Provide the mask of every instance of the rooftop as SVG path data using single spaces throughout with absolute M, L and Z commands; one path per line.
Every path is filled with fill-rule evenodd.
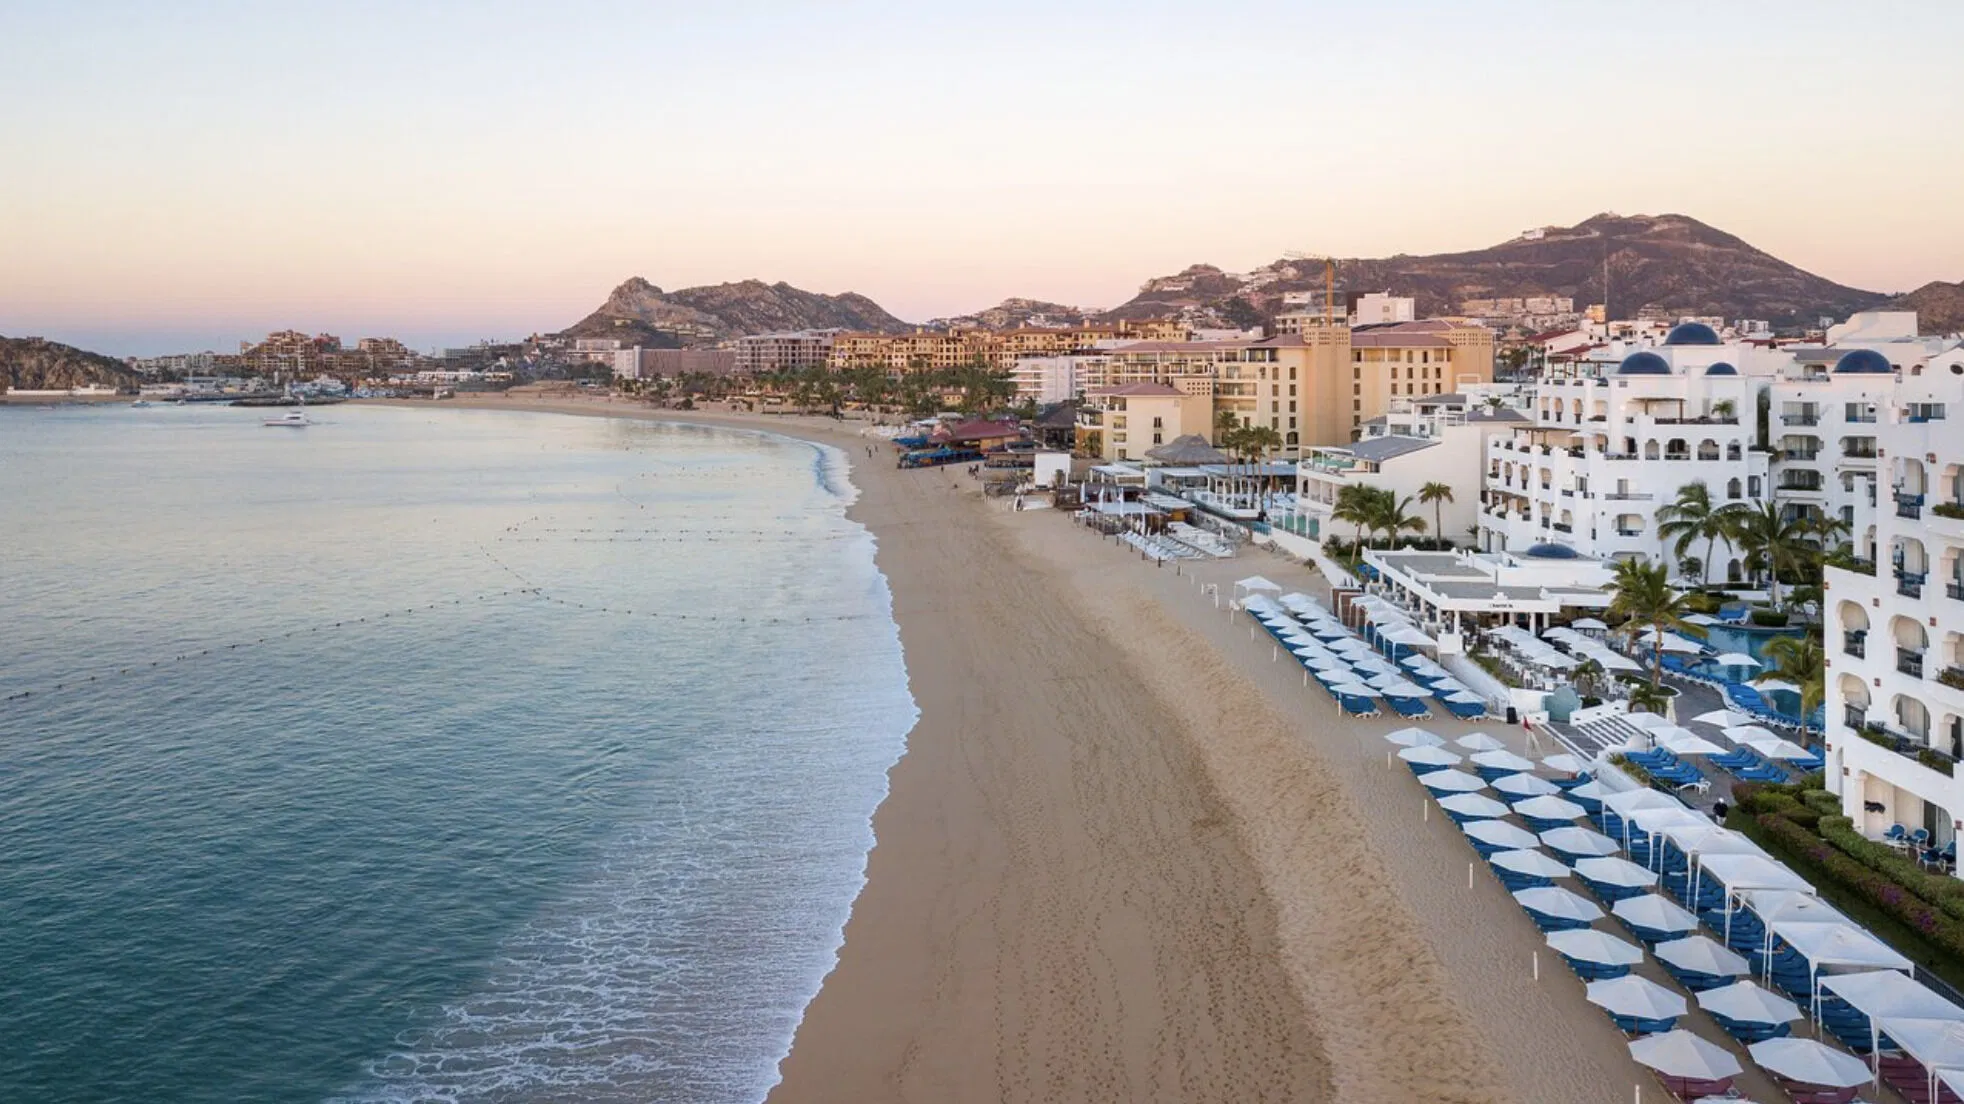
M 1435 440 L 1393 435 L 1361 440 L 1352 444 L 1349 449 L 1350 453 L 1357 458 L 1373 462 L 1379 462 L 1434 447 L 1440 443 Z

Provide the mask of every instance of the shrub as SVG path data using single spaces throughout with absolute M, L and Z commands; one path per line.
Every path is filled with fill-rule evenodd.
M 1610 756 L 1610 763 L 1643 786 L 1649 788 L 1655 788 L 1655 780 L 1649 772 L 1638 764 L 1631 762 L 1621 753 Z
M 1789 622 L 1789 614 L 1784 611 L 1756 608 L 1750 611 L 1751 622 L 1756 626 L 1765 627 L 1785 627 Z
M 1822 789 L 1810 788 L 1803 788 L 1800 794 L 1801 803 L 1825 816 L 1839 816 L 1841 812 L 1841 802 L 1837 796 Z
M 1593 695 L 1583 695 L 1580 700 L 1580 704 L 1582 708 L 1591 708 L 1599 706 L 1603 703 L 1603 699 Z
M 1953 774 L 1954 764 L 1952 760 L 1933 749 L 1925 747 L 1918 749 L 1916 758 L 1921 764 L 1944 775 L 1949 776 Z
M 1717 613 L 1724 603 L 1725 599 L 1721 596 L 1716 596 L 1703 592 L 1694 592 L 1684 595 L 1684 603 L 1691 611 L 1708 615 L 1713 615 Z
M 1964 505 L 1950 502 L 1939 502 L 1931 507 L 1931 512 L 1938 516 L 1953 519 L 1964 519 Z
M 1911 928 L 1936 948 L 1949 955 L 1964 954 L 1964 923 L 1939 911 L 1905 891 L 1903 887 L 1867 867 L 1784 816 L 1769 816 L 1759 819 L 1759 826 L 1806 866 L 1826 878 L 1843 885 Z
M 1785 815 L 1798 811 L 1803 807 L 1790 794 L 1778 791 L 1766 790 L 1755 795 L 1749 809 L 1759 815 Z
M 1820 837 L 1868 868 L 1887 877 L 1912 894 L 1940 908 L 1964 921 L 1964 880 L 1928 873 L 1915 861 L 1891 846 L 1868 839 L 1855 831 L 1849 818 L 1841 816 L 1822 816 L 1817 826 Z

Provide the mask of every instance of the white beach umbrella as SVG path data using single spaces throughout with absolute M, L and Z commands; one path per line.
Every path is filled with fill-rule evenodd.
M 1504 749 L 1506 745 L 1500 740 L 1488 734 L 1476 732 L 1459 738 L 1455 742 L 1459 747 L 1475 752 L 1484 752 Z
M 1543 638 L 1560 643 L 1568 644 L 1587 639 L 1582 634 L 1567 626 L 1556 626 L 1545 631 L 1541 634 Z
M 1253 593 L 1258 592 L 1275 592 L 1279 593 L 1282 589 L 1279 585 L 1259 575 L 1255 575 L 1237 581 L 1234 586 L 1242 590 Z
M 1775 992 L 1761 987 L 1751 980 L 1741 980 L 1725 986 L 1704 991 L 1697 996 L 1699 1006 L 1707 1011 L 1741 1023 L 1764 1024 L 1786 1023 L 1801 1018 L 1802 1012 L 1794 1002 Z
M 1810 758 L 1813 754 L 1806 749 L 1788 740 L 1778 737 L 1768 737 L 1741 742 L 1759 754 L 1770 759 L 1791 760 Z
M 1784 679 L 1772 678 L 1754 679 L 1754 685 L 1760 689 L 1768 691 L 1783 691 L 1791 693 L 1798 693 L 1800 689 L 1798 685 Z
M 1486 788 L 1486 783 L 1475 775 L 1464 771 L 1453 769 L 1446 769 L 1427 773 L 1419 778 L 1420 784 L 1436 794 L 1461 793 L 1472 793 Z
M 1719 666 L 1734 667 L 1759 668 L 1763 665 L 1751 656 L 1744 653 L 1732 652 L 1721 654 L 1712 661 Z
M 1700 723 L 1717 726 L 1722 729 L 1752 724 L 1752 718 L 1745 714 L 1728 709 L 1721 708 L 1704 713 L 1692 719 L 1694 723 Z
M 1611 856 L 1622 849 L 1614 839 L 1593 830 L 1577 826 L 1566 826 L 1542 832 L 1540 838 L 1544 845 L 1565 854 L 1593 857 Z M 1540 819 L 1547 819 L 1532 813 L 1522 813 Z M 1521 811 L 1518 804 L 1515 811 Z
M 1778 739 L 1778 735 L 1757 724 L 1745 724 L 1725 728 L 1721 731 L 1725 737 L 1737 743 L 1743 743 L 1754 740 L 1771 739 Z
M 1536 887 L 1514 892 L 1512 895 L 1524 910 L 1560 920 L 1583 923 L 1592 923 L 1604 915 L 1601 909 L 1586 898 L 1566 889 L 1555 887 Z
M 1675 634 L 1666 634 L 1663 639 L 1662 648 L 1667 652 L 1682 654 L 1694 654 L 1702 651 L 1702 646 L 1696 642 Z M 1653 642 L 1653 638 L 1646 637 L 1642 642 L 1646 645 Z
M 1550 781 L 1531 774 L 1517 773 L 1502 777 L 1491 784 L 1493 789 L 1502 794 L 1515 798 L 1523 798 L 1561 793 L 1560 788 Z
M 1568 866 L 1537 851 L 1531 850 L 1510 850 L 1497 853 L 1488 860 L 1496 867 L 1524 876 L 1548 878 L 1561 878 L 1569 876 L 1571 872 Z
M 1363 641 L 1354 637 L 1348 637 L 1331 645 L 1331 649 L 1337 653 L 1347 655 L 1368 656 L 1376 654 L 1374 649 Z
M 1433 692 L 1442 694 L 1454 692 L 1463 692 L 1471 689 L 1457 679 L 1449 676 L 1433 678 L 1432 685 Z
M 1427 689 L 1402 679 L 1395 680 L 1378 686 L 1379 691 L 1386 696 L 1404 699 L 1425 697 L 1428 693 Z
M 1594 800 L 1600 802 L 1606 797 L 1621 791 L 1612 790 L 1599 780 L 1592 779 L 1567 791 L 1570 798 Z
M 1515 850 L 1530 850 L 1540 845 L 1537 837 L 1529 831 L 1504 821 L 1495 819 L 1468 822 L 1464 827 L 1464 834 L 1470 838 L 1490 846 Z
M 1445 694 L 1443 700 L 1457 704 L 1475 704 L 1484 702 L 1484 698 L 1479 695 L 1468 690 L 1461 690 Z
M 1620 857 L 1610 856 L 1580 858 L 1575 864 L 1577 874 L 1592 882 L 1626 888 L 1656 886 L 1660 875 L 1643 866 Z
M 1695 931 L 1700 921 L 1695 915 L 1668 898 L 1657 893 L 1620 899 L 1611 906 L 1611 913 L 1619 919 L 1635 927 L 1670 933 L 1681 933 Z
M 1643 950 L 1630 942 L 1594 929 L 1573 929 L 1549 933 L 1546 937 L 1547 944 L 1564 956 L 1582 962 L 1606 965 L 1636 965 L 1644 959 Z
M 1600 631 L 1608 629 L 1607 624 L 1601 620 L 1596 618 L 1584 617 L 1572 623 L 1571 627 L 1579 630 Z
M 1471 818 L 1499 819 L 1507 814 L 1507 806 L 1494 799 L 1478 793 L 1463 793 L 1439 798 L 1438 803 L 1440 808 L 1456 816 Z
M 1353 683 L 1358 681 L 1355 673 L 1346 665 L 1313 670 L 1314 678 L 1328 686 Z
M 1439 746 L 1426 745 L 1406 748 L 1396 753 L 1399 759 L 1409 764 L 1421 766 L 1448 767 L 1456 766 L 1462 762 L 1462 757 Z
M 1360 683 L 1348 682 L 1329 686 L 1330 692 L 1340 696 L 1366 698 L 1375 698 L 1379 696 L 1377 692 L 1371 688 Z
M 1659 960 L 1687 972 L 1717 976 L 1739 976 L 1747 974 L 1750 968 L 1743 957 L 1704 935 L 1692 935 L 1684 938 L 1657 944 L 1652 950 Z
M 1723 624 L 1719 619 L 1708 614 L 1700 613 L 1694 613 L 1682 618 L 1685 622 L 1703 627 Z
M 1719 1081 L 1734 1077 L 1743 1072 L 1743 1067 L 1728 1051 L 1686 1030 L 1678 1029 L 1667 1033 L 1652 1035 L 1632 1041 L 1629 1046 L 1632 1059 L 1668 1077 L 1704 1081 Z
M 1686 728 L 1667 722 L 1652 724 L 1646 727 L 1646 731 L 1654 743 L 1662 744 L 1669 740 L 1694 739 L 1698 738 L 1696 734 Z
M 1504 749 L 1478 752 L 1472 756 L 1472 762 L 1478 766 L 1493 770 L 1504 770 L 1514 773 L 1531 771 L 1535 765 L 1532 761 Z
M 1715 755 L 1724 753 L 1725 749 L 1685 729 L 1678 729 L 1675 733 L 1658 737 L 1656 743 L 1678 756 L 1694 756 Z
M 1567 753 L 1559 753 L 1542 758 L 1541 764 L 1548 769 L 1559 773 L 1572 775 L 1582 773 L 1590 769 L 1590 763 L 1578 756 Z
M 1438 665 L 1425 655 L 1411 655 L 1399 660 L 1400 665 L 1415 671 Z
M 1612 1014 L 1650 1020 L 1671 1019 L 1685 1014 L 1689 1010 L 1684 998 L 1677 993 L 1645 978 L 1632 974 L 1623 977 L 1592 982 L 1587 985 L 1587 1000 Z
M 1542 796 L 1527 799 L 1513 805 L 1514 812 L 1523 816 L 1543 820 L 1571 820 L 1579 818 L 1586 812 L 1580 805 L 1554 796 Z
M 1403 747 L 1416 747 L 1420 746 L 1437 747 L 1443 746 L 1446 740 L 1425 730 L 1415 727 L 1408 727 L 1384 735 L 1384 739 L 1392 744 Z
M 1534 665 L 1554 670 L 1568 670 L 1579 666 L 1581 661 L 1552 649 L 1525 655 L 1526 660 Z
M 1872 1075 L 1865 1061 L 1851 1054 L 1831 1048 L 1816 1040 L 1781 1036 L 1748 1046 L 1749 1054 L 1762 1069 L 1793 1082 L 1809 1085 L 1837 1088 L 1849 1088 L 1871 1081 Z

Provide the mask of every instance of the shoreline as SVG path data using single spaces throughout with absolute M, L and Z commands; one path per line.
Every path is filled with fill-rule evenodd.
M 1421 818 L 1422 792 L 1387 762 L 1378 736 L 1401 721 L 1341 719 L 1234 616 L 1216 609 L 1200 587 L 1260 572 L 1293 589 L 1328 592 L 1308 569 L 1260 551 L 1219 563 L 1158 568 L 1045 510 L 1013 513 L 985 501 L 959 470 L 900 471 L 869 463 L 860 421 L 658 410 L 635 402 L 483 399 L 439 405 L 725 425 L 842 446 L 859 495 L 847 515 L 870 529 L 890 592 L 918 717 L 873 820 L 874 842 L 835 965 L 804 1012 L 771 1102 L 1048 1099 L 1626 1102 L 1634 1085 L 1657 1086 L 1490 876 L 1467 881 L 1470 852 L 1444 817 Z M 1447 719 L 1427 724 L 1447 736 L 1477 728 Z

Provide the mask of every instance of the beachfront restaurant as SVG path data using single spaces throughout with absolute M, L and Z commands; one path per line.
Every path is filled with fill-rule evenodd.
M 1580 556 L 1565 546 L 1537 546 L 1521 554 L 1366 550 L 1360 571 L 1370 591 L 1404 608 L 1439 641 L 1442 654 L 1465 652 L 1465 632 L 1503 625 L 1517 625 L 1536 633 L 1551 625 L 1608 608 L 1612 598 L 1607 589 L 1612 573 L 1606 561 Z

